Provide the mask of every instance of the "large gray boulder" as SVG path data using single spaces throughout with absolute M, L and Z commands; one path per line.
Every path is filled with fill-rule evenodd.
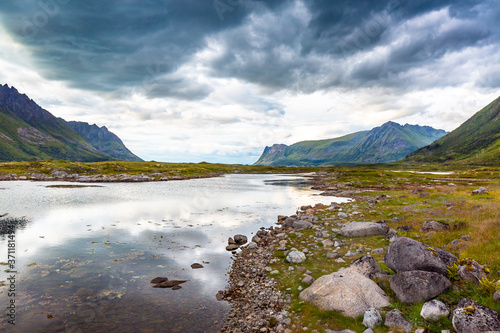
M 387 266 L 396 272 L 414 271 L 418 270 L 422 271 L 435 272 L 443 275 L 447 275 L 448 268 L 446 267 L 454 264 L 458 259 L 453 255 L 443 250 L 425 245 L 415 240 L 405 237 L 401 237 L 389 245 L 384 257 L 384 261 Z
M 312 304 L 322 310 L 335 311 L 354 318 L 364 314 L 370 307 L 379 308 L 390 305 L 390 300 L 382 289 L 374 281 L 355 271 L 346 274 L 339 272 L 334 273 L 320 277 L 309 287 L 299 294 L 299 298 Z
M 384 324 L 384 326 L 391 328 L 398 328 L 402 329 L 407 333 L 411 332 L 412 328 L 412 326 L 410 322 L 405 318 L 399 310 L 395 309 L 387 313 L 386 318 Z
M 400 301 L 406 303 L 416 303 L 426 301 L 439 295 L 451 286 L 451 282 L 444 276 L 435 272 L 417 271 L 405 271 L 392 276 L 389 281 L 391 289 L 392 289 Z
M 344 225 L 339 232 L 342 236 L 347 237 L 363 237 L 379 235 L 385 235 L 389 229 L 385 223 L 365 222 L 351 222 Z
M 500 331 L 500 320 L 497 312 L 474 301 L 465 298 L 460 300 L 456 308 L 453 312 L 452 325 L 458 333 L 475 333 L 493 331 Z
M 433 301 L 426 302 L 423 306 L 421 311 L 420 314 L 425 320 L 432 321 L 436 321 L 443 317 L 447 317 L 449 315 L 450 311 L 448 307 L 442 302 L 438 300 L 431 300 Z

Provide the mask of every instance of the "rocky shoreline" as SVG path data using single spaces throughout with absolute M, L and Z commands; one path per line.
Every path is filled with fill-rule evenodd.
M 233 251 L 234 257 L 227 290 L 219 292 L 218 299 L 224 299 L 231 304 L 232 309 L 221 331 L 234 333 L 245 332 L 289 333 L 308 330 L 296 325 L 295 314 L 288 309 L 292 301 L 291 289 L 281 292 L 274 277 L 288 276 L 295 271 L 300 271 L 301 282 L 299 299 L 307 302 L 322 310 L 336 311 L 353 318 L 363 316 L 364 333 L 374 332 L 374 327 L 381 325 L 406 332 L 430 332 L 415 326 L 398 310 L 392 307 L 393 302 L 413 304 L 425 301 L 420 316 L 430 323 L 448 317 L 457 332 L 482 332 L 486 329 L 500 331 L 500 319 L 497 312 L 467 298 L 463 298 L 456 304 L 445 304 L 435 298 L 450 289 L 459 290 L 453 283 L 452 278 L 477 285 L 489 270 L 472 259 L 462 260 L 441 248 L 429 246 L 416 240 L 398 235 L 398 231 L 387 226 L 391 221 L 367 222 L 344 222 L 347 215 L 342 205 L 333 203 L 329 206 L 321 205 L 302 207 L 292 216 L 279 216 L 277 226 L 259 230 L 249 245 L 242 246 L 240 252 Z M 353 187 L 351 183 L 340 183 L 334 186 L 325 181 L 327 175 L 317 174 L 308 182 L 315 189 L 323 191 L 322 195 L 349 197 L 357 203 L 364 202 L 372 211 L 378 203 L 389 197 L 384 194 L 373 197 L 361 195 L 367 190 Z M 321 248 L 334 250 L 323 254 L 330 262 L 345 263 L 343 267 L 334 272 L 324 269 L 315 280 L 312 273 L 300 265 L 307 258 L 319 257 L 315 252 Z M 364 246 L 341 255 L 340 247 L 347 248 L 345 241 L 337 240 L 336 235 L 353 238 L 357 246 L 366 237 L 381 235 L 389 245 L 374 249 Z M 301 251 L 292 247 L 291 237 L 299 236 L 301 243 L 308 243 L 301 233 L 307 229 L 312 229 L 312 243 L 321 242 L 323 247 L 312 246 Z M 422 232 L 438 232 L 447 229 L 441 222 L 427 221 L 422 226 Z M 336 218 L 318 218 L 316 212 L 334 211 Z M 397 274 L 392 275 L 379 267 L 378 262 L 383 262 Z M 410 186 L 403 188 L 419 196 L 422 191 Z M 457 276 L 450 277 L 449 267 L 457 267 Z M 328 333 L 353 331 L 344 327 L 339 331 L 324 329 Z M 283 251 L 285 259 L 276 257 L 275 251 Z M 467 241 L 471 236 L 463 236 L 460 242 Z M 400 218 L 396 216 L 391 222 L 400 222 Z M 354 210 L 351 215 L 364 216 Z M 234 251 L 238 246 L 226 248 Z M 310 286 L 302 291 L 302 285 Z M 371 256 L 377 254 L 378 261 Z M 360 257 L 353 261 L 350 257 Z M 278 267 L 281 271 L 271 268 Z
M 133 175 L 128 174 L 106 175 L 101 174 L 89 175 L 82 175 L 77 173 L 69 174 L 64 171 L 53 171 L 47 174 L 35 170 L 31 173 L 24 173 L 20 174 L 14 173 L 0 173 L 0 181 L 61 181 L 70 182 L 93 183 L 133 182 L 147 182 L 162 181 L 183 180 L 205 178 L 219 177 L 223 173 L 214 173 L 207 175 L 174 176 L 166 176 L 160 173 L 143 174 Z

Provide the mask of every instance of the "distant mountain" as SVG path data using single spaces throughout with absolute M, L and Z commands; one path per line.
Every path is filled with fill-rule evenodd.
M 144 161 L 135 155 L 125 146 L 120 138 L 110 131 L 104 126 L 100 127 L 96 125 L 91 125 L 85 122 L 70 121 L 68 122 L 64 121 L 67 125 L 79 134 L 96 149 L 116 159 L 124 161 Z
M 414 152 L 409 155 L 406 160 L 416 162 L 441 162 L 472 164 L 496 165 L 500 165 L 500 97 L 499 97 L 474 115 L 459 127 L 437 141 Z
M 25 94 L 21 94 L 13 87 L 11 88 L 7 85 L 0 85 L 0 161 L 48 160 L 67 160 L 87 162 L 113 160 L 117 159 L 107 153 L 95 148 L 61 119 L 57 118 L 39 106 Z
M 313 141 L 305 141 L 296 143 L 290 146 L 282 145 L 275 145 L 265 148 L 264 152 L 255 165 L 291 166 L 364 164 L 379 163 L 386 163 L 398 161 L 417 149 L 429 144 L 447 133 L 443 130 L 438 130 L 428 126 L 411 125 L 407 124 L 403 126 L 393 122 L 388 122 L 369 131 L 363 131 L 332 139 Z

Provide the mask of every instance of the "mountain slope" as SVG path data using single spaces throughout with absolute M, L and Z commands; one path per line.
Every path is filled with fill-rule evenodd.
M 24 94 L 20 94 L 14 87 L 10 88 L 6 85 L 0 85 L 0 161 L 51 160 L 68 160 L 86 162 L 103 161 L 116 159 L 105 153 L 95 148 L 80 135 L 72 129 L 62 120 L 57 118 L 39 106 Z
M 476 113 L 459 127 L 453 131 L 430 145 L 424 147 L 410 154 L 406 160 L 416 162 L 455 162 L 481 164 L 500 164 L 500 97 Z
M 385 163 L 392 162 L 402 159 L 409 153 L 432 142 L 446 134 L 444 130 L 437 130 L 427 126 L 407 125 L 402 126 L 393 122 L 389 122 L 381 126 L 368 131 L 358 132 L 341 137 L 332 139 L 315 141 L 305 141 L 296 143 L 290 146 L 282 145 L 275 145 L 266 149 L 255 165 L 289 166 L 294 165 L 331 165 L 354 164 Z
M 68 122 L 64 121 L 67 125 L 79 134 L 96 149 L 116 159 L 126 161 L 144 161 L 135 155 L 125 146 L 120 138 L 108 130 L 105 126 L 99 127 L 96 125 L 91 125 L 85 122 L 70 121 Z

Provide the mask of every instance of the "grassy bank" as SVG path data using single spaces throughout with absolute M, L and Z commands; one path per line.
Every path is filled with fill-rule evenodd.
M 398 235 L 412 238 L 429 245 L 442 248 L 456 255 L 459 259 L 472 258 L 489 268 L 488 281 L 500 280 L 500 190 L 498 168 L 455 169 L 452 174 L 426 174 L 409 172 L 399 166 L 391 167 L 386 166 L 371 167 L 337 167 L 335 173 L 323 175 L 324 187 L 337 187 L 340 195 L 351 195 L 357 201 L 341 205 L 341 211 L 348 214 L 348 218 L 338 219 L 338 211 L 318 210 L 319 225 L 332 235 L 341 223 L 353 221 L 378 221 L 385 220 L 392 229 L 405 226 L 410 231 L 398 231 Z M 332 311 L 322 311 L 298 298 L 301 289 L 306 289 L 308 285 L 301 283 L 304 274 L 296 268 L 302 265 L 315 279 L 347 266 L 353 261 L 377 248 L 386 248 L 391 243 L 382 236 L 351 238 L 335 235 L 334 239 L 345 241 L 346 245 L 337 252 L 343 256 L 349 251 L 358 253 L 351 257 L 343 257 L 345 264 L 325 257 L 334 247 L 325 247 L 316 237 L 316 229 L 308 229 L 289 233 L 286 248 L 308 249 L 309 255 L 304 263 L 296 265 L 286 263 L 284 251 L 275 251 L 275 257 L 279 260 L 271 267 L 281 272 L 273 277 L 278 281 L 279 289 L 292 295 L 291 309 L 294 326 L 293 332 L 303 332 L 302 327 L 308 327 L 310 332 L 323 332 L 327 329 L 339 330 L 348 328 L 363 333 L 362 317 L 353 319 Z M 493 300 L 491 286 L 479 286 L 463 281 L 455 281 L 449 291 L 437 297 L 453 309 L 461 298 L 467 297 L 500 312 L 500 304 Z M 383 310 L 399 309 L 414 327 L 426 328 L 431 332 L 439 332 L 443 329 L 453 329 L 450 320 L 444 319 L 436 323 L 427 322 L 419 315 L 423 303 L 410 305 L 398 302 L 387 281 L 377 281 L 393 300 L 391 307 Z M 429 220 L 440 221 L 449 225 L 449 230 L 426 232 L 421 231 L 422 223 Z M 394 274 L 383 262 L 384 254 L 372 254 L 375 259 L 386 272 Z M 481 195 L 471 195 L 472 191 L 483 185 L 491 191 Z M 452 241 L 466 235 L 470 236 L 470 240 L 461 242 L 457 245 L 449 245 Z M 397 331 L 384 327 L 377 327 L 374 332 Z

